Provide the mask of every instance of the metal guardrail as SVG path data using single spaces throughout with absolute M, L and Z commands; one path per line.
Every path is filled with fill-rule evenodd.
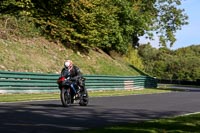
M 41 73 L 21 72 L 1 71 L 0 72 L 0 93 L 23 93 L 54 92 L 59 92 L 58 86 L 56 82 L 59 76 L 58 74 L 47 74 Z M 87 89 L 90 90 L 104 90 L 125 89 L 136 89 L 151 88 L 155 88 L 157 87 L 157 83 L 156 79 L 153 78 L 148 76 L 120 76 L 100 75 L 83 75 L 86 79 L 85 84 Z
M 164 84 L 170 84 L 183 85 L 193 85 L 200 86 L 200 79 L 198 79 L 195 81 L 180 80 L 175 80 L 161 79 L 157 79 L 157 83 Z

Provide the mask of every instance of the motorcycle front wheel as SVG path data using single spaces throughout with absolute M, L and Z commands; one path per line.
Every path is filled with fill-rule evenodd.
M 71 97 L 69 89 L 61 89 L 60 95 L 61 101 L 63 106 L 66 107 L 70 106 L 71 102 Z
M 81 94 L 81 96 L 79 104 L 81 106 L 87 106 L 89 101 L 89 98 L 87 90 L 85 90 L 85 92 Z

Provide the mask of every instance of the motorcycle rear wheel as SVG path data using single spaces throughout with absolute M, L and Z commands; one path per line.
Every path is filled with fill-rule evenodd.
M 60 96 L 63 107 L 67 107 L 70 106 L 71 102 L 71 96 L 69 90 L 65 89 L 62 89 L 60 93 Z

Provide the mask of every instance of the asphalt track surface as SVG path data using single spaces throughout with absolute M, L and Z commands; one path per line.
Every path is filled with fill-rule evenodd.
M 169 117 L 191 113 L 200 112 L 200 91 L 194 91 L 190 90 L 185 92 L 175 92 L 158 94 L 136 95 L 127 96 L 109 97 L 94 97 L 90 98 L 90 102 L 88 106 L 84 107 L 75 104 L 70 107 L 65 108 L 61 106 L 61 102 L 57 100 L 45 101 L 19 102 L 17 103 L 0 103 L 0 133 L 68 133 L 71 131 L 108 126 L 112 125 L 116 125 L 124 123 L 135 122 L 159 118 Z

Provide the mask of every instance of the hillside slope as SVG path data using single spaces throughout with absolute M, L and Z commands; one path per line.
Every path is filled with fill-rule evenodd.
M 125 75 L 129 76 L 140 75 L 142 74 L 125 62 L 123 61 L 123 57 L 118 56 L 115 58 L 113 58 L 102 51 L 98 49 L 88 51 L 88 53 L 74 52 L 73 50 L 66 48 L 60 43 L 49 42 L 49 41 L 41 37 L 35 38 L 29 38 L 23 39 L 25 38 L 4 39 L 0 38 L 0 52 L 1 50 L 0 59 L 0 70 L 19 71 L 35 72 L 48 73 L 59 73 L 63 66 L 63 62 L 67 59 L 71 59 L 74 63 L 81 68 L 83 74 L 91 74 L 112 75 Z

